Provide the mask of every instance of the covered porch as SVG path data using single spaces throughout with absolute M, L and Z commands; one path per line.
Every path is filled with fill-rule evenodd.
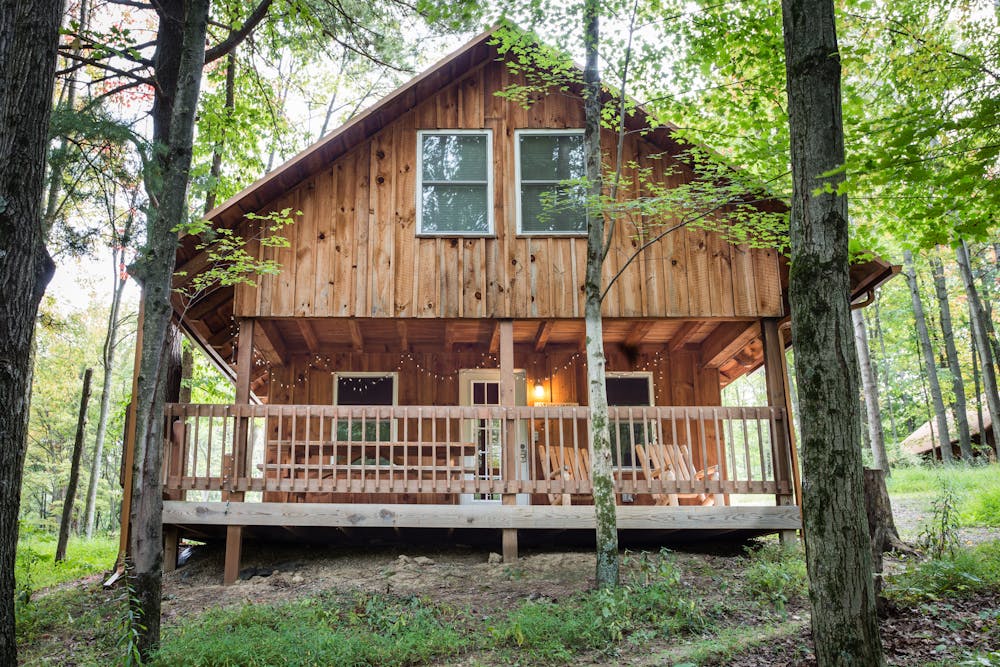
M 240 319 L 230 356 L 236 360 L 236 403 L 229 405 L 168 404 L 163 476 L 167 568 L 172 565 L 178 536 L 227 533 L 226 582 L 236 579 L 243 530 L 279 527 L 301 533 L 302 529 L 487 529 L 501 535 L 506 559 L 516 558 L 518 531 L 594 529 L 590 464 L 593 457 L 581 320 L 522 320 Z M 757 320 L 609 320 L 605 326 L 612 464 L 620 530 L 790 532 L 799 527 L 796 468 L 787 411 L 783 343 L 776 318 Z M 767 370 L 768 406 L 722 407 L 721 386 L 761 364 Z

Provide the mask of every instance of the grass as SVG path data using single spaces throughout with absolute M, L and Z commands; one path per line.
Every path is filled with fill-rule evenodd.
M 930 559 L 913 563 L 900 572 L 887 577 L 886 597 L 907 603 L 961 596 L 984 590 L 1000 590 L 1000 541 L 992 541 L 967 549 L 960 549 L 939 559 Z
M 377 665 L 396 666 L 417 664 L 456 654 L 465 640 L 448 610 L 413 597 L 359 594 L 351 598 L 327 594 L 322 596 L 274 605 L 249 605 L 226 609 L 214 609 L 165 632 L 163 647 L 151 664 L 203 666 L 228 665 Z
M 958 499 L 958 513 L 963 526 L 1000 526 L 1000 464 L 967 466 L 959 464 L 947 467 L 941 465 L 902 467 L 893 469 L 891 477 L 887 479 L 887 488 L 892 497 L 931 499 L 939 494 L 943 484 L 948 485 Z
M 53 562 L 58 539 L 54 535 L 30 534 L 23 537 L 18 543 L 15 577 L 19 591 L 32 591 L 57 585 L 76 580 L 86 576 L 109 570 L 114 564 L 118 551 L 118 541 L 116 537 L 103 536 L 88 540 L 80 538 L 71 538 L 67 544 L 67 559 L 58 563 Z

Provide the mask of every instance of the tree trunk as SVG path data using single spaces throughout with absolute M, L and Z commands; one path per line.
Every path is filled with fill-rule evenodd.
M 0 423 L 0 665 L 17 665 L 14 608 L 14 576 L 23 467 L 26 448 L 34 354 L 33 333 L 39 304 L 55 267 L 46 249 L 41 204 L 44 191 L 46 151 L 62 4 L 61 0 L 0 0 L 0 295 Z
M 147 241 L 132 271 L 143 284 L 143 344 L 139 363 L 135 418 L 136 448 L 133 469 L 133 492 L 131 506 L 130 548 L 133 565 L 131 576 L 133 616 L 138 648 L 143 659 L 148 658 L 159 645 L 163 547 L 162 538 L 162 496 L 160 483 L 166 372 L 165 346 L 171 315 L 170 295 L 178 233 L 172 231 L 187 218 L 186 198 L 192 151 L 193 130 L 202 73 L 208 9 L 208 0 L 176 1 L 159 3 L 160 18 L 154 66 L 162 91 L 153 101 L 154 144 L 160 156 L 147 183 L 151 202 L 159 204 L 151 208 L 147 226 Z
M 87 368 L 84 374 L 80 406 L 72 456 L 70 474 L 64 498 L 63 508 L 57 545 L 54 560 L 58 562 L 65 560 L 66 552 L 78 482 L 86 427 L 88 406 L 91 393 L 92 368 Z
M 981 446 L 983 445 L 992 447 L 994 443 L 988 443 L 985 437 L 985 427 L 980 377 L 978 359 L 978 346 L 974 329 L 970 331 L 970 340 L 972 364 L 972 369 L 976 407 L 977 423 Z
M 896 428 L 895 417 L 889 383 L 889 373 L 886 367 L 887 363 L 887 356 L 885 346 L 885 342 L 881 327 L 880 310 L 879 302 L 881 297 L 879 296 L 876 300 L 874 307 L 875 319 L 875 328 L 876 336 L 879 342 L 882 365 L 880 375 L 882 379 L 883 387 L 884 391 L 883 395 L 888 409 L 891 433 L 893 438 L 893 442 L 898 442 L 898 433 Z M 888 477 L 891 471 L 886 470 Z
M 874 586 L 876 595 L 880 596 L 883 583 L 883 553 L 896 552 L 914 555 L 914 550 L 900 538 L 894 522 L 891 504 L 885 482 L 885 472 L 878 469 L 864 469 L 864 486 L 865 506 L 871 542 L 872 556 L 875 573 Z
M 947 463 L 952 463 L 952 451 L 946 413 L 937 372 L 937 366 L 929 335 L 919 290 L 912 254 L 909 250 L 904 250 L 904 271 L 909 286 L 915 323 L 915 330 L 922 355 L 937 427 L 937 436 L 942 462 Z
M 816 655 L 819 665 L 884 665 L 877 623 L 870 542 L 864 510 L 860 440 L 858 362 L 850 323 L 847 197 L 836 193 L 843 179 L 844 146 L 841 113 L 840 72 L 833 0 L 782 0 L 793 188 L 790 234 L 791 257 L 789 296 L 799 389 L 803 488 L 803 523 Z
M 619 579 L 618 539 L 609 429 L 601 307 L 602 296 L 602 270 L 604 255 L 604 219 L 600 201 L 603 186 L 600 141 L 600 78 L 598 64 L 599 22 L 599 3 L 595 0 L 586 0 L 584 10 L 586 64 L 584 74 L 585 130 L 584 134 L 585 162 L 589 201 L 587 257 L 585 292 L 585 315 L 588 392 L 591 420 L 593 458 L 591 475 L 596 519 L 596 580 L 599 587 L 617 587 Z
M 995 430 L 1000 422 L 1000 396 L 998 390 L 993 356 L 986 329 L 983 310 L 974 282 L 966 244 L 962 239 L 956 247 L 956 256 L 966 293 L 970 316 L 970 323 L 978 354 L 986 404 Z M 981 442 L 985 442 L 985 434 L 981 433 Z
M 96 501 L 101 472 L 103 465 L 104 447 L 111 396 L 115 353 L 118 343 L 118 319 L 122 295 L 126 281 L 123 277 L 120 267 L 125 258 L 125 251 L 123 247 L 113 252 L 113 271 L 115 282 L 107 324 L 106 334 L 102 352 L 103 384 L 93 459 L 91 465 L 85 514 L 86 520 L 86 537 L 91 540 L 94 532 Z
M 874 467 L 885 472 L 887 477 L 890 473 L 885 446 L 879 398 L 878 386 L 871 360 L 867 331 L 862 311 L 856 308 L 852 313 L 855 336 L 855 343 L 857 348 L 867 415 L 867 423 Z
M 224 139 L 220 139 L 213 147 L 213 155 L 209 177 L 209 187 L 203 211 L 206 216 L 215 206 L 221 172 L 224 143 Z M 235 76 L 237 64 L 236 59 L 236 48 L 227 55 L 227 66 L 225 86 L 225 99 L 224 106 L 226 123 L 231 121 L 235 105 Z M 223 131 L 222 136 L 226 136 L 227 132 Z
M 972 461 L 972 454 L 963 377 L 954 337 L 946 280 L 942 263 L 936 251 L 931 253 L 930 260 L 940 314 L 940 322 L 951 376 L 954 395 L 953 410 L 962 458 L 966 461 Z

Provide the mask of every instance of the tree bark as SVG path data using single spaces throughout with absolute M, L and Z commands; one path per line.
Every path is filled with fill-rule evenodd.
M 782 0 L 782 12 L 785 49 L 793 190 L 790 233 L 791 260 L 789 293 L 800 403 L 803 488 L 803 523 L 816 655 L 819 665 L 884 665 L 877 623 L 870 540 L 864 510 L 860 440 L 858 362 L 850 323 L 847 197 L 836 193 L 843 180 L 844 146 L 841 112 L 840 69 L 833 0 Z
M 599 26 L 599 3 L 595 0 L 586 0 L 584 10 L 586 64 L 584 72 L 584 92 L 585 122 L 584 134 L 585 170 L 589 189 L 587 261 L 585 284 L 585 316 L 588 392 L 592 430 L 592 480 L 596 522 L 596 579 L 598 587 L 613 587 L 619 584 L 619 566 L 616 509 L 612 475 L 612 465 L 605 372 L 606 362 L 604 351 L 601 307 L 602 297 L 602 271 L 604 255 L 604 218 L 600 200 L 603 188 L 600 137 L 601 130 L 600 79 L 598 62 Z
M 963 378 L 954 337 L 946 280 L 942 263 L 936 252 L 931 252 L 930 259 L 936 295 L 939 307 L 941 329 L 951 376 L 954 396 L 953 409 L 955 426 L 957 431 L 962 459 L 972 461 L 972 453 L 965 392 Z
M 86 538 L 92 539 L 94 531 L 96 502 L 101 470 L 103 466 L 104 444 L 106 433 L 113 379 L 114 358 L 118 343 L 118 319 L 122 295 L 126 282 L 120 267 L 125 261 L 125 249 L 114 249 L 112 270 L 115 279 L 102 354 L 103 384 L 94 452 L 89 477 L 88 493 L 85 512 L 86 522 Z
M 0 665 L 17 665 L 14 608 L 14 576 L 23 467 L 27 436 L 33 368 L 34 326 L 39 304 L 55 267 L 47 251 L 41 206 L 45 182 L 45 165 L 59 29 L 63 5 L 62 0 L 0 0 L 0 295 L 0 422 Z
M 873 460 L 873 468 L 884 471 L 887 477 L 890 473 L 885 446 L 879 398 L 878 386 L 871 360 L 867 331 L 863 314 L 860 309 L 854 309 L 852 313 L 855 336 L 855 343 L 857 349 L 861 374 L 869 437 Z
M 132 272 L 144 284 L 143 344 L 139 363 L 135 418 L 136 448 L 133 469 L 133 492 L 131 506 L 130 548 L 133 568 L 130 577 L 134 593 L 132 602 L 138 648 L 144 660 L 159 646 L 163 548 L 162 537 L 162 496 L 160 483 L 166 374 L 165 344 L 171 316 L 170 293 L 177 241 L 176 227 L 187 218 L 186 198 L 192 153 L 193 130 L 202 73 L 209 0 L 176 1 L 159 3 L 160 18 L 154 66 L 162 91 L 153 101 L 154 146 L 159 158 L 154 163 L 154 172 L 146 182 L 152 205 L 147 224 L 147 240 Z
M 875 327 L 876 336 L 879 342 L 881 359 L 883 365 L 880 373 L 882 380 L 884 391 L 883 395 L 888 409 L 891 433 L 893 438 L 893 442 L 898 442 L 898 433 L 896 428 L 895 417 L 889 383 L 889 374 L 886 368 L 887 361 L 887 357 L 884 338 L 881 326 L 880 311 L 880 297 L 877 297 L 874 307 Z M 891 473 L 887 469 L 887 477 Z
M 87 368 L 84 374 L 80 406 L 72 456 L 70 474 L 65 494 L 56 551 L 54 561 L 59 562 L 65 560 L 67 546 L 71 524 L 82 457 L 83 445 L 87 422 L 87 413 L 91 392 L 92 368 Z
M 915 330 L 922 355 L 937 428 L 937 436 L 942 462 L 952 463 L 952 452 L 946 412 L 938 377 L 936 361 L 931 343 L 919 290 L 912 254 L 909 250 L 904 250 L 904 272 L 910 289 L 912 306 L 915 323 Z
M 979 361 L 984 393 L 988 411 L 994 425 L 994 432 L 1000 422 L 1000 395 L 998 391 L 994 360 L 984 320 L 985 316 L 974 282 L 966 242 L 962 240 L 956 245 L 956 257 L 965 288 L 970 316 L 970 323 L 976 345 Z M 981 433 L 981 442 L 985 442 L 985 434 Z

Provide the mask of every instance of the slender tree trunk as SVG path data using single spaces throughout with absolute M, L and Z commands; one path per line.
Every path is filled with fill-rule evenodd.
M 998 389 L 993 356 L 986 329 L 983 310 L 973 278 L 967 247 L 963 239 L 956 245 L 956 257 L 965 288 L 970 314 L 970 323 L 977 349 L 983 383 L 983 391 L 990 416 L 995 430 L 1000 422 L 1000 395 Z M 985 434 L 981 433 L 981 442 L 985 441 Z
M 862 381 L 870 443 L 873 457 L 873 467 L 884 472 L 888 477 L 889 468 L 885 446 L 879 398 L 878 386 L 871 360 L 867 332 L 863 314 L 860 309 L 852 310 L 852 316 Z
M 954 398 L 953 409 L 955 426 L 958 433 L 961 455 L 965 461 L 971 461 L 972 455 L 964 382 L 955 342 L 946 280 L 942 263 L 936 251 L 931 253 L 930 260 L 939 308 L 941 328 L 951 375 Z
M 103 382 L 94 452 L 91 464 L 85 514 L 86 520 L 86 538 L 92 539 L 94 531 L 96 502 L 101 470 L 103 466 L 104 447 L 111 396 L 115 353 L 118 343 L 118 334 L 119 328 L 118 319 L 122 295 L 126 282 L 119 266 L 124 262 L 125 252 L 122 248 L 114 251 L 112 256 L 113 262 L 112 270 L 115 280 L 102 355 Z
M 587 370 L 593 443 L 592 478 L 596 520 L 596 580 L 599 587 L 617 587 L 619 580 L 619 566 L 616 509 L 612 475 L 612 466 L 605 373 L 606 365 L 603 341 L 603 325 L 601 312 L 602 272 L 604 253 L 604 217 L 599 203 L 603 189 L 600 141 L 600 79 L 598 63 L 599 23 L 599 5 L 597 0 L 586 0 L 584 10 L 586 64 L 584 74 L 585 129 L 584 133 L 585 171 L 589 186 L 590 212 L 588 216 L 588 235 L 585 292 L 585 315 Z
M 140 654 L 145 660 L 159 645 L 163 547 L 162 536 L 162 497 L 160 481 L 162 459 L 163 411 L 166 375 L 165 350 L 171 314 L 170 295 L 178 235 L 172 230 L 185 220 L 194 123 L 202 74 L 209 0 L 161 0 L 159 7 L 160 18 L 154 65 L 163 92 L 154 99 L 154 142 L 160 158 L 155 164 L 155 171 L 147 181 L 151 202 L 158 204 L 151 209 L 147 226 L 147 241 L 132 271 L 144 288 L 143 344 L 140 359 L 135 419 L 136 447 L 133 471 L 133 493 L 131 507 L 130 549 L 133 562 L 131 581 L 134 592 L 133 610 Z
M 83 445 L 87 423 L 87 416 L 89 401 L 91 394 L 91 384 L 93 369 L 87 368 L 84 374 L 79 412 L 75 438 L 71 461 L 70 474 L 64 498 L 63 508 L 57 545 L 54 560 L 58 562 L 65 560 L 66 552 L 76 495 L 83 449 Z
M 833 0 L 782 0 L 793 186 L 791 221 L 791 260 L 789 292 L 801 415 L 800 434 L 803 481 L 803 523 L 816 655 L 819 665 L 883 665 L 876 613 L 871 547 L 864 504 L 860 442 L 858 362 L 850 321 L 847 199 L 837 191 L 843 179 L 844 148 L 841 112 L 840 69 Z
M 45 246 L 45 229 L 41 206 L 45 182 L 45 164 L 60 21 L 63 7 L 62 0 L 0 0 L 0 296 L 0 476 L 0 666 L 17 665 L 14 607 L 14 576 L 23 467 L 26 448 L 34 354 L 34 326 L 40 301 L 55 268 Z
M 894 408 L 888 379 L 889 373 L 887 369 L 888 361 L 886 351 L 884 338 L 881 326 L 880 311 L 880 301 L 881 295 L 876 300 L 874 307 L 875 327 L 876 336 L 879 343 L 882 366 L 880 374 L 883 386 L 883 394 L 889 415 L 890 429 L 894 443 L 898 441 L 898 433 L 896 428 Z M 890 473 L 887 469 L 887 477 Z
M 206 216 L 215 206 L 221 172 L 224 144 L 224 140 L 220 140 L 213 147 L 213 156 L 210 171 L 210 186 L 206 198 L 204 209 Z M 236 55 L 236 48 L 227 55 L 227 66 L 225 86 L 225 99 L 224 106 L 226 122 L 230 122 L 235 106 L 235 75 L 237 66 Z
M 912 253 L 908 249 L 904 253 L 904 270 L 910 290 L 917 337 L 922 354 L 936 422 L 938 445 L 940 449 L 942 462 L 948 464 L 952 463 L 952 452 L 946 412 L 937 372 L 937 366 L 929 335 L 915 271 Z
M 983 406 L 979 368 L 978 355 L 978 349 L 975 332 L 974 330 L 970 330 L 970 337 L 972 365 L 978 431 L 979 435 L 980 445 L 985 446 L 993 446 L 987 440 L 985 436 L 985 430 Z

